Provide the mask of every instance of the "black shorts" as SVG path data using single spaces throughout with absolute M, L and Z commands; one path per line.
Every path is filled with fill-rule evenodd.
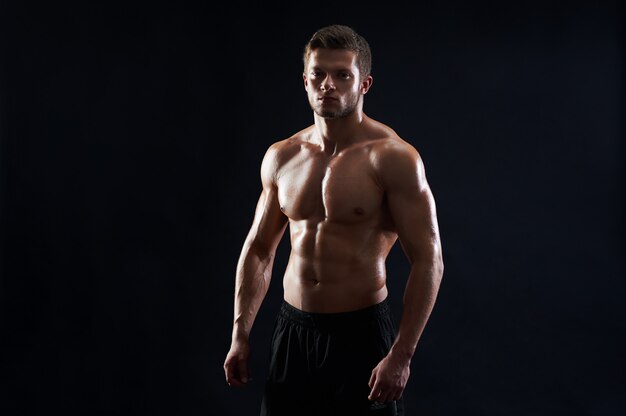
M 386 403 L 372 402 L 368 398 L 371 389 L 368 385 L 372 370 L 388 353 L 395 338 L 395 327 L 389 304 L 385 301 L 360 310 L 338 313 L 311 313 L 300 310 L 283 301 L 275 322 L 270 349 L 269 370 L 261 407 L 261 416 L 279 416 L 388 415 L 403 416 L 403 399 Z

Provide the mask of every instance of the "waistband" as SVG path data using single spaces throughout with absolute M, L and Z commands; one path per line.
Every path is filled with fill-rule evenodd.
M 307 327 L 323 329 L 344 328 L 372 321 L 382 317 L 390 317 L 390 309 L 387 298 L 381 302 L 364 308 L 352 311 L 333 313 L 328 313 L 306 312 L 295 307 L 283 300 L 278 316 Z

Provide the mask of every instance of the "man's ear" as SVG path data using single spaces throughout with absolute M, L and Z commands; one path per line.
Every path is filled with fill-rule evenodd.
M 307 77 L 305 73 L 302 74 L 304 83 L 305 91 L 308 85 L 308 81 Z
M 370 75 L 368 75 L 365 79 L 361 81 L 361 94 L 363 94 L 363 95 L 367 93 L 371 87 L 373 83 L 373 77 Z

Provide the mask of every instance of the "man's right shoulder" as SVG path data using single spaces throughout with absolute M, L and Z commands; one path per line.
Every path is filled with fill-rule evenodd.
M 266 150 L 265 158 L 271 159 L 278 165 L 280 165 L 293 157 L 300 152 L 302 146 L 309 142 L 306 139 L 309 128 L 307 128 L 298 132 L 291 136 L 284 139 L 273 142 Z
M 272 143 L 267 149 L 263 157 L 261 165 L 261 173 L 264 183 L 277 183 L 277 179 L 282 169 L 286 164 L 300 153 L 303 142 L 302 136 L 298 133 L 290 137 Z

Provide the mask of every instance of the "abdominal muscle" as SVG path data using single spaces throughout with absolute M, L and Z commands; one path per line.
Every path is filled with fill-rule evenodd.
M 283 281 L 285 301 L 295 307 L 304 311 L 322 313 L 333 313 L 357 310 L 382 302 L 387 296 L 385 259 L 395 239 L 366 224 L 351 225 L 335 224 L 324 221 L 313 223 L 305 221 L 292 221 L 290 225 L 292 248 Z

